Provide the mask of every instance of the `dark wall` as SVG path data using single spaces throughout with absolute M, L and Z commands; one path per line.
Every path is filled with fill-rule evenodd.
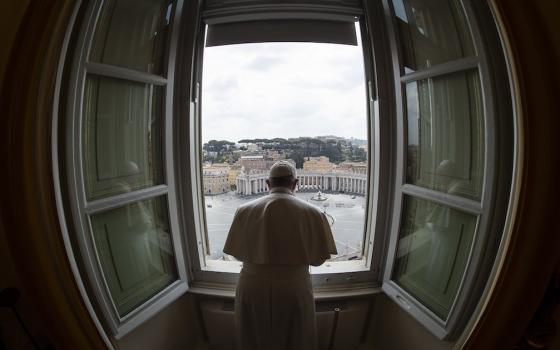
M 559 216 L 560 212 L 558 178 L 558 166 L 560 159 L 558 131 L 560 127 L 558 113 L 560 67 L 560 27 L 557 19 L 560 5 L 557 1 L 541 0 L 534 1 L 522 0 L 494 0 L 506 41 L 506 47 L 511 58 L 514 77 L 516 81 L 517 107 L 521 117 L 522 137 L 518 142 L 521 152 L 522 162 L 518 173 L 521 177 L 519 196 L 507 253 L 488 304 L 467 343 L 467 349 L 509 349 L 519 341 L 542 300 L 554 272 L 559 267 L 560 227 Z

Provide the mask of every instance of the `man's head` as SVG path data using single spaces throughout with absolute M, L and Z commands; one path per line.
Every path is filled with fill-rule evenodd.
M 296 177 L 296 171 L 293 165 L 286 161 L 278 161 L 272 165 L 270 170 L 269 177 L 266 182 L 270 190 L 271 189 L 277 187 L 282 187 L 290 189 L 292 192 L 296 188 L 298 180 Z

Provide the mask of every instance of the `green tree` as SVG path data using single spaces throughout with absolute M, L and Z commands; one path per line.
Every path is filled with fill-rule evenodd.
M 210 152 L 216 152 L 220 154 L 227 151 L 229 147 L 235 145 L 235 143 L 225 140 L 211 140 L 203 145 L 203 149 Z
M 337 164 L 341 162 L 344 158 L 340 149 L 337 145 L 336 143 L 331 143 L 327 144 L 324 151 L 324 155 L 328 157 L 331 162 Z
M 300 168 L 299 169 L 303 168 L 303 164 L 305 159 L 302 153 L 297 151 L 293 151 L 295 152 L 290 153 L 288 157 L 288 158 L 293 160 L 296 164 L 296 168 Z

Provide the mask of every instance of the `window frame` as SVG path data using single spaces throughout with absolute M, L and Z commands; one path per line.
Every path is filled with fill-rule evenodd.
M 365 12 L 362 7 L 358 8 L 338 7 L 322 5 L 273 5 L 266 6 L 239 6 L 231 5 L 230 7 L 205 9 L 200 12 L 194 36 L 195 48 L 189 106 L 189 131 L 183 135 L 189 139 L 189 159 L 180 159 L 185 163 L 179 167 L 189 169 L 186 180 L 190 183 L 190 191 L 183 193 L 183 197 L 189 202 L 187 206 L 193 212 L 187 214 L 188 231 L 197 233 L 187 237 L 190 255 L 193 291 L 200 290 L 206 292 L 212 289 L 233 291 L 238 278 L 240 263 L 218 264 L 218 268 L 206 268 L 204 256 L 198 252 L 206 251 L 205 208 L 203 204 L 201 146 L 201 122 L 200 107 L 201 103 L 202 65 L 204 46 L 204 36 L 206 24 L 268 19 L 321 19 L 359 22 L 362 39 L 366 86 L 367 122 L 369 143 L 368 172 L 367 203 L 364 220 L 364 258 L 365 264 L 364 268 L 355 268 L 344 271 L 338 271 L 334 268 L 325 273 L 325 268 L 312 269 L 311 278 L 315 291 L 326 292 L 342 288 L 347 291 L 354 289 L 359 293 L 366 289 L 376 292 L 380 285 L 380 267 L 383 251 L 375 242 L 383 242 L 383 225 L 376 225 L 376 221 L 384 221 L 381 217 L 388 216 L 385 207 L 378 205 L 379 197 L 373 194 L 381 187 L 379 183 L 379 140 L 383 133 L 376 128 L 378 116 L 377 83 L 375 74 L 373 45 L 378 38 L 371 38 Z
M 67 81 L 68 101 L 61 126 L 64 130 L 62 145 L 56 147 L 56 163 L 65 165 L 63 178 L 58 177 L 58 181 L 66 180 L 68 192 L 62 194 L 73 216 L 65 224 L 71 229 L 64 233 L 75 248 L 67 251 L 68 255 L 78 262 L 80 271 L 76 271 L 76 278 L 87 282 L 89 295 L 95 308 L 103 315 L 104 323 L 117 340 L 149 319 L 182 295 L 188 290 L 188 278 L 185 261 L 183 241 L 180 234 L 175 187 L 175 164 L 173 160 L 173 137 L 169 136 L 173 126 L 174 80 L 164 77 L 175 77 L 175 55 L 178 43 L 178 27 L 182 16 L 183 0 L 177 0 L 173 2 L 164 55 L 164 69 L 161 75 L 151 74 L 113 65 L 87 61 L 93 41 L 93 37 L 106 1 L 96 0 L 84 6 L 82 22 L 76 28 L 79 33 L 76 40 Z M 163 183 L 127 193 L 118 194 L 99 199 L 87 200 L 85 190 L 82 151 L 83 96 L 87 74 L 100 77 L 121 79 L 128 82 L 147 84 L 151 93 L 154 86 L 161 86 L 164 90 L 162 122 L 163 136 L 162 140 L 163 172 Z M 90 215 L 116 208 L 143 200 L 164 197 L 168 210 L 170 237 L 172 242 L 177 279 L 121 317 L 114 303 L 101 267 L 101 263 L 94 242 Z M 64 151 L 57 150 L 60 146 Z
M 71 261 L 76 261 L 75 277 L 79 285 L 85 284 L 87 295 L 96 312 L 103 315 L 104 326 L 118 339 L 169 305 L 187 291 L 232 297 L 238 273 L 205 271 L 198 247 L 203 241 L 200 226 L 205 210 L 201 202 L 202 173 L 200 154 L 193 145 L 202 146 L 197 138 L 200 134 L 199 91 L 202 58 L 201 37 L 205 18 L 240 20 L 251 18 L 291 18 L 295 13 L 315 19 L 340 19 L 359 15 L 366 75 L 369 139 L 368 194 L 365 227 L 368 231 L 367 270 L 359 272 L 313 274 L 312 279 L 317 298 L 346 297 L 378 293 L 381 286 L 385 293 L 442 340 L 455 338 L 473 313 L 494 269 L 506 220 L 511 209 L 509 198 L 515 178 L 512 165 L 517 161 L 518 146 L 511 141 L 519 134 L 519 126 L 512 117 L 512 95 L 504 56 L 492 14 L 483 0 L 462 0 L 477 56 L 458 59 L 401 76 L 402 53 L 399 46 L 393 9 L 390 0 L 349 2 L 360 7 L 359 14 L 343 6 L 312 4 L 287 5 L 283 4 L 251 5 L 238 8 L 225 4 L 224 9 L 210 8 L 203 12 L 201 2 L 175 1 L 165 52 L 167 68 L 160 76 L 103 64 L 86 62 L 104 0 L 95 0 L 86 4 L 77 3 L 76 15 L 81 21 L 69 39 L 73 57 L 66 68 L 61 65 L 58 79 L 63 80 L 62 96 L 67 100 L 59 121 L 53 125 L 53 171 L 56 189 L 60 194 L 59 213 L 68 255 Z M 84 194 L 81 142 L 83 92 L 87 73 L 156 85 L 165 87 L 163 130 L 164 184 L 87 203 Z M 442 193 L 406 183 L 405 166 L 406 116 L 403 97 L 408 82 L 465 70 L 478 68 L 484 108 L 485 148 L 483 191 L 479 202 Z M 95 252 L 88 215 L 166 194 L 178 279 L 121 319 L 116 312 Z M 402 199 L 404 195 L 425 199 L 479 215 L 469 259 L 448 319 L 443 321 L 391 280 L 391 276 L 401 219 Z M 497 151 L 514 149 L 513 154 L 500 155 Z M 490 28 L 493 33 L 481 35 L 482 28 Z
M 479 14 L 490 9 L 479 9 L 484 5 L 475 0 L 460 0 L 476 55 L 451 60 L 409 73 L 404 73 L 404 56 L 396 22 L 396 17 L 391 0 L 383 0 L 383 9 L 388 23 L 395 91 L 397 144 L 392 225 L 389 242 L 382 288 L 384 292 L 402 308 L 440 339 L 450 340 L 457 337 L 479 301 L 476 296 L 481 295 L 488 279 L 488 274 L 497 253 L 497 245 L 503 234 L 505 216 L 496 215 L 497 211 L 505 212 L 512 182 L 512 164 L 514 155 L 503 154 L 504 160 L 497 161 L 497 151 L 504 148 L 504 143 L 510 143 L 512 150 L 516 147 L 511 142 L 513 135 L 508 134 L 497 126 L 499 117 L 505 118 L 504 124 L 513 123 L 512 112 L 508 107 L 511 97 L 502 101 L 503 109 L 497 108 L 495 101 L 499 101 L 500 86 L 509 92 L 509 82 L 507 78 L 497 82 L 492 80 L 491 68 L 502 70 L 505 59 L 498 54 L 493 56 L 489 52 L 490 48 L 502 53 L 502 47 L 495 40 L 484 38 L 481 32 L 483 27 L 489 27 L 494 32 L 497 26 L 486 19 L 482 22 Z M 473 200 L 411 184 L 406 182 L 407 133 L 406 84 L 419 80 L 443 77 L 453 73 L 467 72 L 476 68 L 482 93 L 484 133 L 484 170 L 480 200 Z M 401 224 L 403 201 L 405 195 L 411 198 L 417 198 L 444 205 L 478 217 L 469 254 L 458 289 L 447 318 L 442 319 L 424 305 L 416 298 L 397 284 L 392 277 Z M 497 183 L 503 185 L 498 192 Z

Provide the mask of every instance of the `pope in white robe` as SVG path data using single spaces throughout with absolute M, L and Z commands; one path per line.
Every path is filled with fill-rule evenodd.
M 309 265 L 319 266 L 333 254 L 337 253 L 329 223 L 323 213 L 316 207 L 297 198 L 293 194 L 297 181 L 295 168 L 285 160 L 272 165 L 267 183 L 271 194 L 240 206 L 236 213 L 224 247 L 224 252 L 244 262 L 236 290 L 235 309 L 235 318 L 238 350 L 316 350 L 317 340 L 315 317 L 315 305 L 309 273 Z

